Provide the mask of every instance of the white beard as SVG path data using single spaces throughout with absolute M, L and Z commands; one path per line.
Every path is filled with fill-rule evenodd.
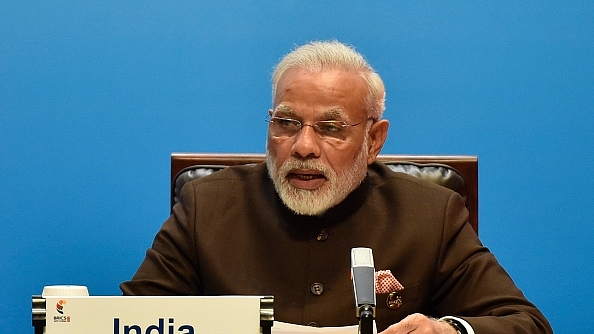
M 287 160 L 277 170 L 276 165 L 276 158 L 271 155 L 268 147 L 266 161 L 268 169 L 269 175 L 273 182 L 276 190 L 285 205 L 297 214 L 304 215 L 320 215 L 341 202 L 355 189 L 359 186 L 366 176 L 368 155 L 367 146 L 367 141 L 366 139 L 355 159 L 352 168 L 348 168 L 340 175 L 326 165 L 314 160 L 302 160 L 292 157 Z M 287 177 L 290 171 L 296 169 L 311 169 L 321 172 L 327 180 L 326 184 L 319 188 L 313 190 L 296 188 L 289 181 Z

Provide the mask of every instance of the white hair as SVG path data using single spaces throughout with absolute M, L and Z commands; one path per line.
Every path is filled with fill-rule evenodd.
M 289 70 L 295 68 L 301 68 L 313 72 L 318 72 L 327 69 L 337 69 L 357 72 L 366 81 L 368 88 L 368 94 L 364 102 L 369 117 L 376 119 L 380 119 L 385 109 L 385 88 L 382 79 L 368 63 L 361 54 L 352 47 L 336 41 L 315 41 L 301 46 L 283 57 L 275 69 L 272 76 L 272 89 L 273 107 L 278 84 L 285 73 Z

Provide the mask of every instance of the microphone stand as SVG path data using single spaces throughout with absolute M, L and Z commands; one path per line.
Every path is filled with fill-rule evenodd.
M 357 309 L 357 315 L 359 319 L 359 325 L 358 334 L 373 334 L 373 328 L 375 312 L 375 308 L 368 304 L 364 304 Z

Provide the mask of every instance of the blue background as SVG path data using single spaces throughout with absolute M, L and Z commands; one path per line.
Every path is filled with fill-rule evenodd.
M 589 332 L 593 326 L 594 276 L 592 171 L 594 110 L 594 1 L 248 1 L 8 1 L 0 5 L 0 332 L 31 332 L 31 295 L 40 293 L 45 284 L 87 284 L 92 295 L 119 295 L 118 283 L 131 277 L 169 211 L 169 155 L 176 151 L 211 152 L 264 152 L 266 124 L 263 120 L 271 101 L 269 76 L 276 61 L 295 46 L 311 40 L 336 38 L 357 47 L 384 78 L 388 93 L 386 116 L 392 123 L 383 154 L 466 154 L 479 156 L 480 192 L 480 235 L 525 293 L 551 321 L 556 333 Z

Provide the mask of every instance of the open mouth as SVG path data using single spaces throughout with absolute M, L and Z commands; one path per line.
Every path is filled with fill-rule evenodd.
M 306 189 L 314 189 L 318 188 L 324 184 L 327 179 L 323 173 L 319 171 L 305 170 L 294 170 L 287 174 L 287 178 L 291 184 L 297 188 Z
M 291 177 L 298 178 L 302 180 L 311 180 L 319 178 L 326 178 L 321 174 L 302 174 L 292 173 L 288 176 Z

